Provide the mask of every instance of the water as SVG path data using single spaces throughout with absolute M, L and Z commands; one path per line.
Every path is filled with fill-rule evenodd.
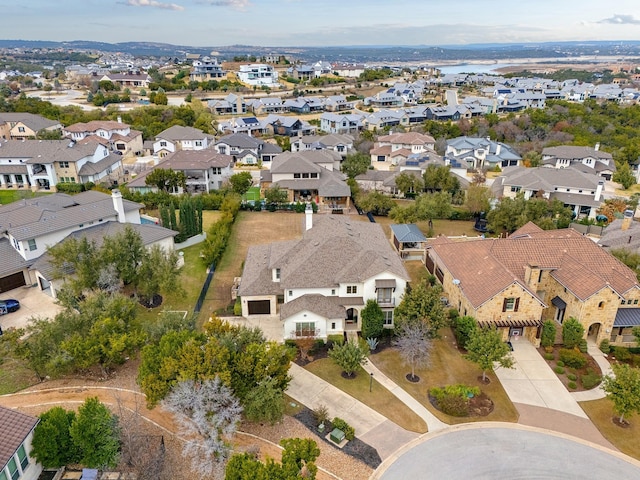
M 462 73 L 491 74 L 499 74 L 495 70 L 506 67 L 514 66 L 511 64 L 494 63 L 488 64 L 480 64 L 466 63 L 464 64 L 454 65 L 438 66 L 442 74 L 458 74 Z

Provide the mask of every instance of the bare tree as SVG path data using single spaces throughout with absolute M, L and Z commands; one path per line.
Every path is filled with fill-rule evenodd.
M 241 417 L 242 408 L 238 399 L 234 396 L 232 391 L 216 376 L 213 380 L 209 379 L 201 382 L 186 380 L 177 384 L 163 402 L 164 408 L 175 415 L 179 428 L 180 435 L 184 437 L 183 456 L 191 459 L 191 469 L 202 477 L 219 477 L 224 470 L 224 466 L 232 448 L 227 440 L 235 433 Z
M 411 368 L 411 380 L 416 382 L 415 367 L 425 367 L 429 365 L 432 347 L 432 343 L 428 334 L 428 328 L 423 322 L 403 322 L 398 329 L 398 337 L 395 343 L 398 348 L 403 359 Z

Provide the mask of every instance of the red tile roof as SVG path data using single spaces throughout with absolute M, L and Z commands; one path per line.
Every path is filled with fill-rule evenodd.
M 28 435 L 38 422 L 37 418 L 0 406 L 0 471 L 6 465 Z

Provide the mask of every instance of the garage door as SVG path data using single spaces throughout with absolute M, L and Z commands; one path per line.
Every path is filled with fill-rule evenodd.
M 270 300 L 260 300 L 258 301 L 248 301 L 248 311 L 249 315 L 266 314 L 270 314 Z
M 21 272 L 0 278 L 0 292 L 4 292 L 26 285 L 24 274 Z

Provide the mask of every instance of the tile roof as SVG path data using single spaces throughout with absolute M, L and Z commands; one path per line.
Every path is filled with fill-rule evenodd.
M 518 283 L 525 289 L 529 288 L 524 280 L 526 264 L 534 264 L 544 270 L 550 270 L 552 276 L 580 299 L 584 300 L 604 288 L 611 288 L 620 295 L 634 288 L 640 288 L 635 273 L 588 238 L 571 229 L 540 231 L 530 230 L 527 234 L 524 229 L 505 239 L 493 239 L 475 240 L 457 243 L 432 244 L 431 248 L 454 277 L 459 280 L 463 292 L 476 308 L 513 283 Z
M 95 132 L 99 130 L 108 130 L 106 131 L 128 129 L 129 125 L 120 122 L 114 121 L 101 121 L 97 120 L 84 123 L 81 122 L 73 124 L 64 128 L 64 131 L 71 132 L 79 133 L 86 132 Z
M 2 438 L 0 442 L 0 471 L 3 469 L 28 435 L 38 423 L 38 418 L 4 407 L 0 406 L 0 430 Z

